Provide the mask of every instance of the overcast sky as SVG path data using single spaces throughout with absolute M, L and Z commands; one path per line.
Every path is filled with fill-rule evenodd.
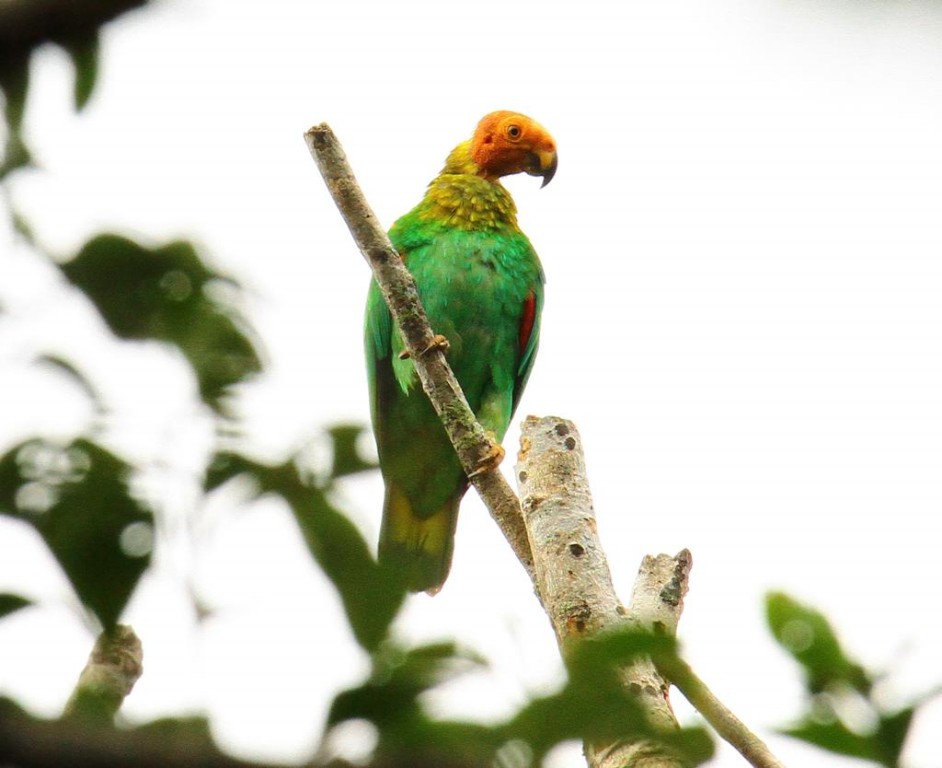
M 285 457 L 335 420 L 369 420 L 360 330 L 368 270 L 349 239 L 300 137 L 308 125 L 327 120 L 335 129 L 377 214 L 387 226 L 416 203 L 447 154 L 487 111 L 512 108 L 537 118 L 558 140 L 560 169 L 546 190 L 528 176 L 507 181 L 549 279 L 540 354 L 519 412 L 574 419 L 583 436 L 600 531 L 620 594 L 626 599 L 642 555 L 690 547 L 695 563 L 680 634 L 686 657 L 731 708 L 763 734 L 786 763 L 817 768 L 850 765 L 769 733 L 799 711 L 798 673 L 765 631 L 761 599 L 768 589 L 783 589 L 827 612 L 851 650 L 871 667 L 894 670 L 886 700 L 900 703 L 942 681 L 942 584 L 937 567 L 942 483 L 942 48 L 942 4 L 823 0 L 682 0 L 678 2 L 271 2 L 164 2 L 106 28 L 100 87 L 84 115 L 71 114 L 68 66 L 60 51 L 38 57 L 26 125 L 43 170 L 17 179 L 13 193 L 45 244 L 66 255 L 94 231 L 117 230 L 151 242 L 188 236 L 249 288 L 248 308 L 268 347 L 269 373 L 246 393 L 244 406 L 253 445 L 273 459 Z M 144 639 L 146 672 L 124 708 L 133 720 L 207 707 L 222 744 L 258 757 L 293 760 L 314 744 L 332 691 L 358 681 L 366 669 L 323 578 L 311 565 L 288 514 L 272 501 L 230 515 L 231 498 L 201 516 L 202 548 L 168 547 L 126 616 Z M 151 467 L 149 482 L 171 491 L 179 526 L 192 491 L 193 467 L 207 444 L 207 423 L 192 414 L 193 385 L 175 360 L 153 348 L 120 359 L 96 343 L 90 313 L 4 233 L 1 295 L 17 326 L 0 344 L 7 365 L 0 416 L 5 446 L 38 428 L 68 436 L 88 423 L 89 411 L 67 386 L 40 382 L 22 362 L 34 344 L 69 352 L 97 371 L 113 407 L 108 444 Z M 415 640 L 456 636 L 494 660 L 494 668 L 434 697 L 443 714 L 497 717 L 561 680 L 554 639 L 526 578 L 473 492 L 463 504 L 453 571 L 440 596 L 412 598 L 398 632 Z M 28 592 L 45 604 L 0 624 L 0 688 L 44 714 L 58 713 L 87 655 L 90 639 L 63 601 L 66 589 L 27 532 L 5 526 L 0 537 L 0 588 Z M 906 764 L 934 768 L 942 751 L 942 706 L 935 704 L 917 724 Z M 382 483 L 373 477 L 343 486 L 355 519 L 374 541 L 379 525 Z M 218 612 L 198 631 L 181 598 L 189 587 Z M 556 768 L 581 764 L 575 747 L 557 754 Z M 505 440 L 511 470 L 518 432 L 514 427 Z M 673 699 L 685 722 L 696 718 L 677 693 Z M 41 416 L 23 406 L 26 397 L 45 402 Z M 725 747 L 715 765 L 741 765 Z

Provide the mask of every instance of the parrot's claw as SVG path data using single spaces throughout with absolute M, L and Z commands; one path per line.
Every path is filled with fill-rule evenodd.
M 451 346 L 447 338 L 443 335 L 439 334 L 435 334 L 427 347 L 422 352 L 423 357 L 433 351 L 440 351 L 446 354 Z
M 505 451 L 501 445 L 492 438 L 491 446 L 486 454 L 480 461 L 476 469 L 468 474 L 468 478 L 472 479 L 477 476 L 496 470 L 503 460 L 505 456 Z
M 434 351 L 439 350 L 446 354 L 448 352 L 450 345 L 446 337 L 440 334 L 435 334 L 429 344 L 421 353 L 422 357 Z M 411 358 L 411 354 L 408 349 L 403 349 L 398 355 L 398 359 L 403 360 Z

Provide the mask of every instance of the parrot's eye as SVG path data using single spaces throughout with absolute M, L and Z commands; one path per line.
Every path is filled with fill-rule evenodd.
M 511 124 L 506 127 L 506 134 L 509 139 L 513 141 L 519 140 L 522 134 L 522 129 L 517 124 Z

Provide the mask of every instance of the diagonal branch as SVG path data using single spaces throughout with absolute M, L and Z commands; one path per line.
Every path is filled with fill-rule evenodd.
M 749 730 L 747 726 L 715 696 L 703 681 L 683 659 L 675 655 L 670 657 L 655 659 L 658 671 L 672 682 L 723 739 L 739 751 L 749 764 L 758 768 L 784 768 L 783 764 L 774 756 L 765 743 Z

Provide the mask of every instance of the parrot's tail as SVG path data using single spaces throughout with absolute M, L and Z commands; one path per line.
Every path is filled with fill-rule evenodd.
M 454 546 L 454 538 L 459 504 L 464 490 L 448 500 L 438 510 L 426 517 L 421 517 L 416 514 L 410 501 L 395 483 L 387 480 L 384 504 L 383 524 L 380 535 L 378 555 L 381 563 L 390 565 L 403 579 L 405 586 L 413 592 L 424 591 L 433 596 L 442 588 L 450 570 Z

